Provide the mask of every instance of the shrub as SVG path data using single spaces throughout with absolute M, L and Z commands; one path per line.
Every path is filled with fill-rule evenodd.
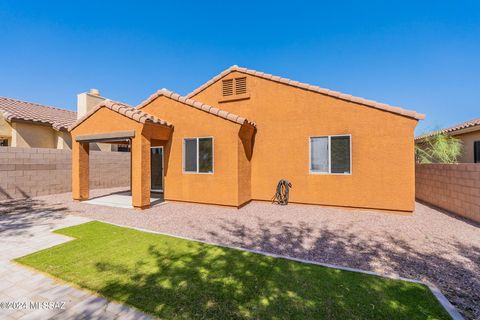
M 417 163 L 423 164 L 434 163 L 457 163 L 457 160 L 461 154 L 463 146 L 461 140 L 445 134 L 438 133 L 424 138 L 415 144 L 415 156 Z

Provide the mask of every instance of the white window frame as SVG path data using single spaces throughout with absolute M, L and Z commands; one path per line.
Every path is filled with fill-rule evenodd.
M 308 165 L 309 165 L 308 169 L 310 174 L 327 175 L 352 175 L 353 170 L 352 165 L 352 157 L 353 159 L 352 150 L 352 135 L 350 134 L 340 134 L 338 135 L 329 135 L 311 136 L 308 138 L 309 144 L 309 156 Z M 346 137 L 348 136 L 349 137 L 350 159 L 350 172 L 348 173 L 332 173 L 331 170 L 331 138 L 334 137 Z M 315 171 L 311 170 L 312 166 L 311 159 L 312 161 L 311 154 L 311 143 L 313 138 L 328 138 L 328 172 Z
M 183 140 L 183 145 L 182 149 L 183 154 L 182 159 L 182 173 L 185 174 L 210 174 L 210 175 L 214 174 L 215 163 L 214 159 L 215 159 L 214 153 L 215 155 L 215 141 L 213 136 L 203 136 L 201 137 L 184 137 Z M 212 171 L 210 172 L 199 172 L 199 139 L 206 139 L 204 138 L 208 138 L 212 139 Z M 196 139 L 197 143 L 196 154 L 197 152 L 197 170 L 195 171 L 186 171 L 185 165 L 186 159 L 186 148 L 185 150 L 186 144 L 186 140 L 194 140 L 192 139 Z

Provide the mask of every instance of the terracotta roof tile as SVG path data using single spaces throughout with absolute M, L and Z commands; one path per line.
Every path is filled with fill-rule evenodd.
M 326 89 L 292 80 L 275 76 L 254 70 L 239 67 L 234 65 L 219 74 L 186 96 L 187 98 L 191 98 L 228 74 L 235 71 L 266 79 L 299 88 L 334 97 L 346 101 L 352 102 L 385 111 L 420 120 L 425 118 L 425 115 L 413 111 L 378 103 L 374 101 L 356 97 L 332 90 Z
M 70 126 L 68 129 L 70 131 L 76 127 L 91 116 L 98 110 L 103 107 L 107 108 L 124 116 L 140 123 L 147 124 L 145 123 L 171 127 L 173 126 L 166 121 L 144 112 L 133 107 L 122 103 L 110 100 L 104 100 Z
M 25 101 L 4 97 L 0 97 L 0 112 L 7 121 L 11 121 L 18 120 L 38 122 L 51 125 L 56 130 L 66 130 L 71 124 L 75 122 L 77 117 L 76 112 L 58 108 Z
M 186 105 L 222 118 L 233 122 L 238 124 L 242 124 L 247 123 L 251 125 L 255 126 L 255 123 L 247 120 L 247 119 L 218 108 L 203 103 L 192 99 L 187 97 L 181 96 L 166 89 L 160 89 L 152 95 L 147 99 L 137 106 L 137 109 L 140 109 L 144 107 L 160 96 L 164 96 L 171 99 L 176 100 Z
M 454 133 L 457 131 L 470 128 L 474 128 L 478 126 L 478 130 L 480 130 L 480 118 L 470 120 L 450 127 L 443 129 L 423 134 L 415 138 L 415 140 L 422 139 L 424 138 L 433 136 L 437 134 L 445 134 Z

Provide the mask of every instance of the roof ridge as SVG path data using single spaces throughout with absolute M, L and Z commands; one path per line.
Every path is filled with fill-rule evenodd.
M 91 116 L 102 107 L 105 107 L 128 118 L 141 123 L 145 124 L 147 121 L 151 123 L 165 126 L 172 127 L 173 125 L 166 121 L 162 119 L 153 116 L 130 105 L 117 101 L 107 99 L 102 101 L 96 105 L 89 111 L 70 126 L 68 127 L 68 131 L 72 130 Z M 130 115 L 126 113 L 131 112 Z
M 420 120 L 424 119 L 425 115 L 412 110 L 408 110 L 402 108 L 355 96 L 309 84 L 297 81 L 250 69 L 240 67 L 236 65 L 232 65 L 232 66 L 223 71 L 193 91 L 186 95 L 188 99 L 202 91 L 228 74 L 235 71 L 248 74 L 287 85 L 329 96 L 339 99 L 375 108 L 381 110 Z
M 160 96 L 166 96 L 166 97 L 180 102 L 184 104 L 197 109 L 211 114 L 233 122 L 238 124 L 242 124 L 246 123 L 256 127 L 255 123 L 250 121 L 245 118 L 214 106 L 209 105 L 193 99 L 182 96 L 179 94 L 164 88 L 163 89 L 158 90 L 149 97 L 137 106 L 137 109 L 140 109 L 144 107 Z
M 12 101 L 24 103 L 42 107 L 48 108 L 60 111 L 64 111 L 72 113 L 78 113 L 75 111 L 66 109 L 58 107 L 47 105 L 42 104 L 34 102 L 22 100 L 19 99 L 2 96 L 0 96 L 0 99 L 4 99 Z

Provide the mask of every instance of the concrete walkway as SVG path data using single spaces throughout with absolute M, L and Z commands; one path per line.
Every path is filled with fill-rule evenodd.
M 25 205 L 14 213 L 8 213 L 6 208 L 0 206 L 0 319 L 118 319 L 151 319 L 144 314 L 135 309 L 117 303 L 113 303 L 78 289 L 66 285 L 44 275 L 12 262 L 12 259 L 71 240 L 72 238 L 52 233 L 52 230 L 91 221 L 87 218 L 71 216 L 52 208 L 45 208 L 40 212 L 31 210 L 35 200 L 25 200 Z M 51 305 L 41 306 L 41 302 L 47 302 Z

